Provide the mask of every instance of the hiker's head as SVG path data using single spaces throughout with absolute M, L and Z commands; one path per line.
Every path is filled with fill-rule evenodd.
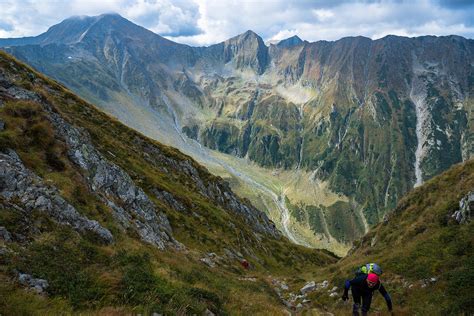
M 373 273 L 369 273 L 366 280 L 369 287 L 374 287 L 377 283 L 379 280 L 379 278 L 377 274 Z

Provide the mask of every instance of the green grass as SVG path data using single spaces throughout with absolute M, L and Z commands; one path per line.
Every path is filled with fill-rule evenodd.
M 457 165 L 411 192 L 400 201 L 390 218 L 388 224 L 379 224 L 367 235 L 359 241 L 356 251 L 339 262 L 336 268 L 349 278 L 353 267 L 370 261 L 380 263 L 385 272 L 382 279 L 389 283 L 398 309 L 405 312 L 409 310 L 414 314 L 423 314 L 430 313 L 436 315 L 473 313 L 472 296 L 472 287 L 467 280 L 472 277 L 472 262 L 474 255 L 473 222 L 460 226 L 450 216 L 458 207 L 459 200 L 474 187 L 474 160 Z M 439 281 L 424 288 L 420 287 L 423 280 L 435 277 Z M 413 290 L 403 287 L 404 281 L 414 285 Z M 374 247 L 369 246 L 374 236 L 378 239 Z M 423 300 L 423 305 L 418 304 Z

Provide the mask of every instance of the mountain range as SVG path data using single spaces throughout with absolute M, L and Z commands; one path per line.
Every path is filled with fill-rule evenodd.
M 289 60 L 290 51 L 313 45 L 295 38 L 268 47 L 250 31 L 219 46 L 178 50 L 173 43 L 161 38 L 165 63 L 151 63 L 152 59 L 134 67 L 130 60 L 139 61 L 137 42 L 126 48 L 128 57 L 119 62 L 125 67 L 119 78 L 109 63 L 112 52 L 100 41 L 115 38 L 117 27 L 122 26 L 121 41 L 136 40 L 137 34 L 148 33 L 142 53 L 156 36 L 114 14 L 91 18 L 73 18 L 35 38 L 2 41 L 5 50 L 36 58 L 35 68 L 43 68 L 76 84 L 82 98 L 63 85 L 0 50 L 0 313 L 7 315 L 84 314 L 88 315 L 171 314 L 211 315 L 246 314 L 286 315 L 290 314 L 347 315 L 353 308 L 341 300 L 342 286 L 363 263 L 376 262 L 385 270 L 380 279 L 392 297 L 396 315 L 468 315 L 474 312 L 472 296 L 473 260 L 474 160 L 470 158 L 470 91 L 472 84 L 451 57 L 466 57 L 463 49 L 456 48 L 441 60 L 442 70 L 430 64 L 434 73 L 426 74 L 418 68 L 405 79 L 412 84 L 407 100 L 391 90 L 385 107 L 370 98 L 375 115 L 370 122 L 364 115 L 370 101 L 352 109 L 352 102 L 325 104 L 323 95 L 342 101 L 342 85 L 318 87 L 298 80 L 291 84 L 275 73 L 275 50 L 281 49 L 281 60 Z M 407 193 L 391 201 L 384 190 L 386 209 L 377 209 L 378 220 L 371 226 L 369 203 L 361 203 L 380 193 L 375 179 L 385 174 L 375 167 L 382 166 L 385 150 L 397 158 L 405 145 L 403 129 L 386 128 L 411 121 L 416 142 L 421 130 L 427 141 L 410 149 L 416 160 L 405 176 L 401 158 L 392 162 L 389 188 L 401 186 L 399 179 L 408 176 Z M 276 160 L 259 160 L 263 153 L 250 157 L 251 150 L 263 151 L 267 131 L 275 151 L 284 137 L 300 138 L 301 159 L 291 164 L 283 154 Z M 438 153 L 452 164 L 429 175 L 426 160 L 433 159 L 432 151 L 442 149 L 444 140 L 455 139 L 460 132 L 459 151 Z M 206 139 L 218 146 L 240 141 L 234 138 L 243 127 L 250 129 L 251 137 L 244 158 L 239 150 L 210 149 Z M 335 168 L 329 170 L 325 159 L 313 170 L 306 154 L 326 150 Z M 374 296 L 371 312 L 382 314 L 386 308 L 381 296 Z M 311 139 L 327 140 L 323 147 L 305 148 Z M 343 258 L 328 251 L 299 246 L 294 243 L 335 249 Z M 430 38 L 437 41 L 473 42 L 457 37 Z M 315 120 L 325 126 L 311 134 L 307 129 Z M 366 192 L 343 193 L 350 188 L 371 188 Z M 448 100 L 457 92 L 464 97 L 456 104 Z M 344 104 L 351 114 L 341 122 Z M 470 74 L 472 66 L 463 64 L 465 74 Z M 155 139 L 178 146 L 180 151 Z M 454 165 L 457 153 L 463 161 Z M 54 43 L 56 37 L 69 44 Z M 384 99 L 384 88 L 376 88 Z M 95 106 L 83 98 L 98 101 Z M 96 30 L 109 34 L 103 38 Z M 451 66 L 461 72 L 447 71 Z M 443 130 L 446 138 L 438 141 Z M 352 182 L 341 181 L 353 176 Z
M 115 14 L 91 17 L 73 17 L 51 27 L 47 32 L 35 37 L 0 40 L 3 49 L 55 79 L 129 126 L 155 139 L 178 148 L 206 166 L 210 171 L 227 179 L 236 192 L 267 213 L 281 231 L 293 241 L 307 246 L 327 248 L 341 255 L 347 252 L 353 242 L 381 220 L 408 191 L 457 163 L 468 160 L 474 153 L 473 93 L 474 73 L 474 41 L 457 36 L 425 36 L 413 38 L 390 36 L 375 40 L 363 37 L 350 37 L 331 42 L 321 41 L 311 43 L 294 37 L 267 46 L 261 37 L 251 30 L 210 47 L 194 47 L 172 42 Z

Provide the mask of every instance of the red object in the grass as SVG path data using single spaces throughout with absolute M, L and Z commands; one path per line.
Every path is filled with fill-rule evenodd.
M 249 269 L 250 265 L 248 261 L 244 259 L 241 261 L 241 265 L 246 269 Z

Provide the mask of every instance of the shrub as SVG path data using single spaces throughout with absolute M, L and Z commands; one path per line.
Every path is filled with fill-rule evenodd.
M 38 115 L 41 112 L 41 108 L 39 104 L 35 102 L 31 101 L 25 101 L 21 100 L 23 101 L 18 101 L 6 103 L 4 111 L 9 115 L 15 117 L 27 118 L 31 118 Z
M 46 161 L 50 167 L 51 166 L 54 170 L 59 171 L 64 171 L 65 169 L 65 164 L 61 159 L 59 155 L 50 147 L 49 147 L 46 152 Z
M 56 235 L 53 241 L 46 243 L 40 243 L 36 242 L 32 244 L 28 252 L 20 264 L 19 269 L 36 277 L 43 278 L 49 282 L 48 292 L 53 295 L 61 296 L 66 298 L 74 309 L 79 309 L 88 307 L 97 306 L 106 296 L 106 286 L 99 281 L 98 273 L 91 269 L 91 264 L 97 261 L 99 257 L 97 249 L 83 240 L 77 241 L 77 235 L 68 228 L 62 228 L 58 235 Z
M 127 254 L 122 251 L 115 258 L 123 272 L 123 276 L 120 285 L 120 295 L 121 301 L 131 305 L 163 305 L 167 303 L 174 293 L 173 288 L 168 283 L 157 276 L 153 272 L 152 265 L 150 261 L 150 256 L 146 253 L 141 255 L 135 254 Z
M 474 312 L 474 301 L 472 298 L 472 293 L 474 293 L 474 285 L 472 281 L 474 280 L 474 256 L 470 256 L 463 262 L 459 262 L 458 268 L 452 270 L 447 273 L 447 279 L 448 283 L 447 290 L 447 295 L 449 298 L 449 305 L 446 309 L 444 314 L 455 315 L 465 314 L 466 315 L 472 315 Z
M 30 144 L 33 146 L 37 146 L 43 148 L 47 148 L 51 146 L 54 142 L 54 131 L 51 126 L 47 121 L 41 121 L 36 123 L 35 123 L 28 129 L 27 134 L 30 138 Z

